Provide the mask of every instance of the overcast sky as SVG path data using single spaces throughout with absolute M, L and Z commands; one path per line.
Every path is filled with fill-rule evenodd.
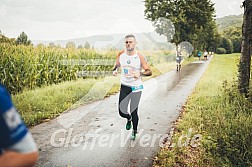
M 144 5 L 143 0 L 0 0 L 0 30 L 7 36 L 16 38 L 23 30 L 28 36 L 30 40 L 57 40 L 79 38 L 95 35 L 102 34 L 149 32 L 154 30 L 150 21 L 144 19 Z M 237 15 L 243 13 L 243 9 L 240 6 L 243 0 L 211 0 L 215 3 L 216 13 L 218 18 L 233 14 Z

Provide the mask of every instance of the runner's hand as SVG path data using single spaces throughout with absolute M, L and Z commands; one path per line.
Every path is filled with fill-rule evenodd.
M 133 75 L 134 78 L 137 79 L 140 77 L 140 72 L 134 72 Z
M 118 73 L 117 70 L 114 70 L 113 73 L 114 76 L 117 76 Z

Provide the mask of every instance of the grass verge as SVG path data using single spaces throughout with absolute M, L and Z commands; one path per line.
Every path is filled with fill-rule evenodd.
M 70 109 L 78 107 L 79 105 L 83 105 L 88 103 L 102 99 L 107 96 L 113 94 L 119 90 L 119 78 L 115 77 L 108 77 L 105 79 L 80 79 L 76 81 L 65 82 L 60 84 L 48 86 L 40 88 L 34 90 L 24 91 L 23 93 L 19 94 L 13 96 L 13 101 L 16 107 L 20 113 L 25 123 L 29 126 L 33 126 L 38 124 L 49 119 L 54 118 L 64 111 Z
M 251 141 L 252 135 L 251 131 L 252 127 L 252 102 L 239 95 L 237 88 L 236 77 L 237 79 L 237 66 L 239 58 L 239 54 L 232 54 L 230 55 L 215 55 L 207 70 L 202 77 L 184 107 L 180 117 L 175 124 L 173 136 L 171 140 L 167 142 L 165 147 L 161 149 L 154 161 L 153 166 L 198 166 L 202 167 L 231 166 L 252 166 L 252 145 Z

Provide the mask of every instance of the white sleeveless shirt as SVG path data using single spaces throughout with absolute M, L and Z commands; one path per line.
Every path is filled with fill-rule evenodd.
M 140 73 L 141 71 L 141 62 L 139 57 L 137 53 L 137 52 L 133 55 L 129 55 L 124 52 L 120 55 L 119 60 L 121 67 L 121 82 L 123 85 L 130 86 L 138 86 L 142 84 L 142 81 L 141 76 L 138 78 L 137 79 L 133 77 L 133 74 L 136 73 Z

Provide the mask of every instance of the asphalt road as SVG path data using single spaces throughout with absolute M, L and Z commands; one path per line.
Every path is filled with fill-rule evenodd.
M 138 139 L 134 141 L 130 140 L 131 131 L 125 130 L 125 126 L 126 120 L 120 117 L 117 110 L 118 94 L 109 97 L 103 100 L 72 110 L 49 122 L 44 123 L 32 128 L 31 131 L 38 145 L 40 152 L 40 157 L 37 166 L 48 167 L 61 167 L 65 166 L 80 167 L 104 166 L 113 167 L 128 167 L 135 166 L 144 167 L 152 165 L 152 160 L 163 145 L 163 140 L 168 137 L 169 132 L 174 122 L 179 117 L 179 111 L 186 101 L 187 98 L 191 93 L 197 82 L 204 72 L 210 60 L 206 62 L 202 61 L 197 61 L 182 67 L 181 72 L 176 72 L 175 70 L 155 78 L 144 82 L 144 88 L 139 108 L 139 132 Z

